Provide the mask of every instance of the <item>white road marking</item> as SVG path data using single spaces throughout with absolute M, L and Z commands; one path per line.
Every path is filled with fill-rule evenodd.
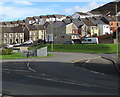
M 37 77 L 29 76 L 27 77 L 32 77 L 33 78 L 46 80 L 50 81 L 63 83 L 68 84 L 76 85 L 83 86 L 91 87 L 92 86 L 96 86 L 96 85 L 84 83 L 80 83 L 67 81 L 60 80 L 56 78 L 51 79 L 53 78 L 43 78 Z
M 28 69 L 33 72 L 37 72 L 31 68 L 29 64 L 29 61 L 27 64 Z

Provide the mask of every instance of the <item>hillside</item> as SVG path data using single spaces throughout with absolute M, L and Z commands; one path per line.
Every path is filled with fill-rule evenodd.
M 116 9 L 115 5 L 119 6 L 118 7 L 118 13 L 120 10 L 120 5 L 120 0 L 115 0 L 118 1 L 119 1 L 119 2 L 111 2 L 104 5 L 98 8 L 91 10 L 91 12 L 98 12 L 102 14 L 106 14 L 110 12 L 110 15 L 115 15 L 116 13 L 115 7 Z

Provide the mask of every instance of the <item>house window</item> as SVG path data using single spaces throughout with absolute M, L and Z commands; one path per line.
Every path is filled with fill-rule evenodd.
M 24 36 L 22 35 L 21 33 L 20 37 Z
M 7 37 L 7 34 L 4 34 L 4 37 Z
M 17 37 L 20 35 L 16 34 L 16 38 Z
M 36 35 L 36 32 L 34 32 L 34 35 Z
M 32 35 L 32 32 L 29 32 L 29 35 Z
M 34 42 L 36 40 L 34 36 Z
M 12 37 L 12 34 L 10 34 L 9 37 Z
M 4 39 L 4 43 L 7 43 L 7 39 Z

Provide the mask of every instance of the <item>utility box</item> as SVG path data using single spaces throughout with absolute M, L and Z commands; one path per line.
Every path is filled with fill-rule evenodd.
M 47 56 L 47 47 L 43 47 L 43 48 L 37 50 L 37 56 Z

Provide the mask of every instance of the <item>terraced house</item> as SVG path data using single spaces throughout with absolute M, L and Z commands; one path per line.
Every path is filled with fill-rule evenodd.
M 23 43 L 24 41 L 24 33 L 22 27 L 2 27 L 2 33 L 3 37 L 2 41 L 3 39 L 3 44 L 8 44 L 19 43 Z
M 36 41 L 40 39 L 43 40 L 45 40 L 46 35 L 46 31 L 43 25 L 29 25 L 25 28 L 28 30 L 28 35 L 27 37 L 29 37 L 28 40 Z M 23 31 L 26 33 L 27 33 L 27 32 Z

